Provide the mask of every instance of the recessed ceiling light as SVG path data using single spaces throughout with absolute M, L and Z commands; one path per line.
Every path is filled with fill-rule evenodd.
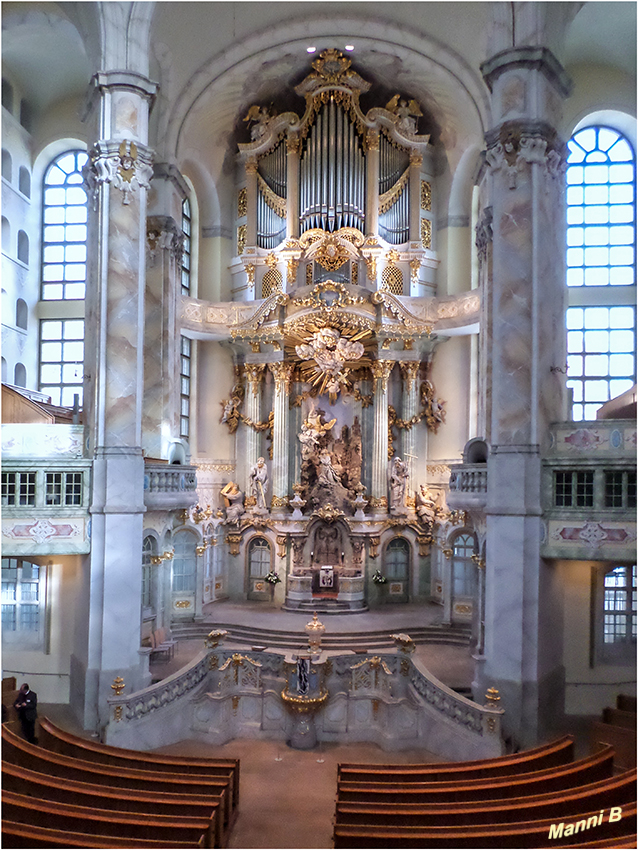
M 309 46 L 311 47 L 307 47 L 306 49 L 308 53 L 312 53 L 316 52 L 317 48 L 313 46 Z
M 355 45 L 347 44 L 345 46 L 345 50 L 348 51 L 352 51 L 355 49 L 354 46 Z

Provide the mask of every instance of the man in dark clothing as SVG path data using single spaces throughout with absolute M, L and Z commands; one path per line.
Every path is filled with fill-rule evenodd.
M 24 736 L 31 743 L 37 743 L 37 739 L 35 735 L 35 727 L 37 716 L 37 694 L 29 689 L 29 685 L 24 683 L 21 687 L 14 704 L 20 719 Z

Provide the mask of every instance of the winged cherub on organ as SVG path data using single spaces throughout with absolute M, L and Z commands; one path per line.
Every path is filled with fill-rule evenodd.
M 392 113 L 396 116 L 395 122 L 399 130 L 403 133 L 409 135 L 415 135 L 417 132 L 417 119 L 423 115 L 423 114 L 417 101 L 413 99 L 406 101 L 397 92 L 386 106 L 386 110 Z
M 277 115 L 272 107 L 261 107 L 257 105 L 252 105 L 249 110 L 246 116 L 243 120 L 250 123 L 254 122 L 251 128 L 251 140 L 256 141 L 260 139 L 265 135 L 269 121 Z
M 335 328 L 327 327 L 319 329 L 306 343 L 295 346 L 296 354 L 303 360 L 314 360 L 316 364 L 316 373 L 315 384 L 323 378 L 320 388 L 320 394 L 327 390 L 331 396 L 336 396 L 340 390 L 342 386 L 346 385 L 346 362 L 360 359 L 364 353 L 364 346 L 360 342 L 346 339 Z

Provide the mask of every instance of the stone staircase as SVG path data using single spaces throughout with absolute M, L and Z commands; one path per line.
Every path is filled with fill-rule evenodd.
M 307 645 L 307 634 L 302 631 L 265 629 L 244 625 L 217 623 L 189 623 L 173 624 L 171 631 L 172 637 L 178 640 L 203 640 L 211 630 L 225 630 L 229 633 L 225 639 L 226 646 L 233 643 L 258 647 L 268 647 L 290 649 L 299 649 Z M 325 650 L 362 652 L 394 648 L 394 642 L 390 636 L 393 630 L 379 630 L 332 633 L 328 632 L 322 637 L 321 646 Z M 468 646 L 470 641 L 470 626 L 452 626 L 430 625 L 398 628 L 394 631 L 406 633 L 418 644 L 439 644 L 457 646 Z

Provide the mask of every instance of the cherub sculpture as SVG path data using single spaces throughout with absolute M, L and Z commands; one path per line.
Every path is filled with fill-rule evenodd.
M 251 141 L 257 141 L 263 137 L 266 133 L 269 122 L 276 114 L 272 107 L 261 107 L 257 105 L 252 105 L 249 110 L 246 116 L 243 120 L 253 124 L 251 128 Z
M 417 118 L 422 116 L 423 114 L 417 101 L 412 99 L 408 102 L 397 93 L 386 105 L 386 110 L 392 113 L 396 116 L 395 121 L 398 129 L 403 133 L 407 135 L 415 135 L 417 131 Z

